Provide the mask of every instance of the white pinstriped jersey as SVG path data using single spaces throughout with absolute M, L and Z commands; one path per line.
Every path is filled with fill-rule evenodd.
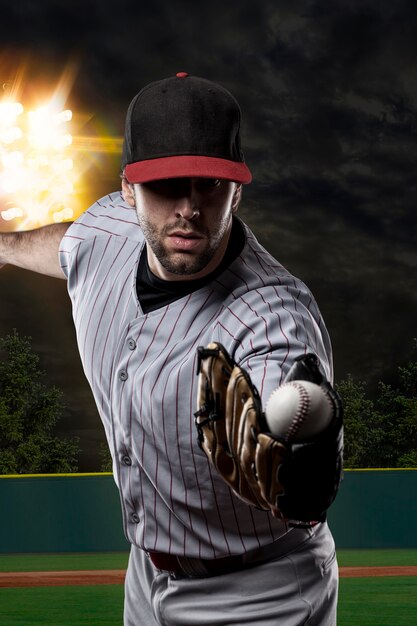
M 282 522 L 241 502 L 210 466 L 204 454 L 198 447 L 193 415 L 196 409 L 196 348 L 212 341 L 220 341 L 239 364 L 247 369 L 264 402 L 279 384 L 297 356 L 312 351 L 318 356 L 326 377 L 331 380 L 331 350 L 328 335 L 313 297 L 305 285 L 287 272 L 257 241 L 245 225 L 246 244 L 242 252 L 226 271 L 201 289 L 147 314 L 143 314 L 136 294 L 136 274 L 144 239 L 135 212 L 116 192 L 96 202 L 68 230 L 61 244 L 61 265 L 67 276 L 81 359 L 104 425 L 113 457 L 115 478 L 120 490 L 126 536 L 133 543 L 145 549 L 208 559 L 241 553 L 269 543 L 287 532 Z

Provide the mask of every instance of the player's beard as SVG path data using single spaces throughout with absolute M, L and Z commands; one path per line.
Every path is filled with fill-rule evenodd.
M 149 220 L 142 215 L 138 215 L 139 224 L 144 234 L 147 243 L 151 248 L 154 254 L 164 269 L 173 274 L 178 275 L 190 275 L 199 273 L 209 264 L 219 247 L 223 239 L 230 224 L 231 215 L 229 214 L 221 221 L 213 231 L 197 223 L 193 224 L 193 229 L 190 231 L 189 223 L 185 220 L 179 219 L 173 224 L 167 225 L 160 229 Z M 184 251 L 175 251 L 171 250 L 165 245 L 164 240 L 171 234 L 177 230 L 181 230 L 195 233 L 196 235 L 204 237 L 207 243 L 204 249 L 199 253 L 195 253 Z

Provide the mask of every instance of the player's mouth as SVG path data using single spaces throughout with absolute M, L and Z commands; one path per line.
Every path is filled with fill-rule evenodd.
M 185 231 L 176 231 L 168 235 L 168 238 L 172 247 L 177 250 L 182 251 L 188 251 L 195 250 L 203 241 L 203 236 L 195 232 Z

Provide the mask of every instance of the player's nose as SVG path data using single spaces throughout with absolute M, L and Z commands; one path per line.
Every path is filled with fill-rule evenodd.
M 195 198 L 194 194 L 188 193 L 177 200 L 175 208 L 177 217 L 181 217 L 186 220 L 191 220 L 195 218 L 199 214 L 199 210 Z

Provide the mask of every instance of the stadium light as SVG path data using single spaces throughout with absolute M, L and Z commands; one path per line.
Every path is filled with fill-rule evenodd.
M 19 229 L 25 229 L 53 221 L 57 222 L 71 219 L 74 214 L 73 206 L 75 185 L 80 175 L 76 170 L 71 150 L 72 138 L 69 125 L 72 119 L 72 110 L 57 110 L 53 100 L 34 110 L 25 110 L 23 103 L 5 100 L 0 103 L 0 194 L 1 218 L 6 221 L 17 220 Z

